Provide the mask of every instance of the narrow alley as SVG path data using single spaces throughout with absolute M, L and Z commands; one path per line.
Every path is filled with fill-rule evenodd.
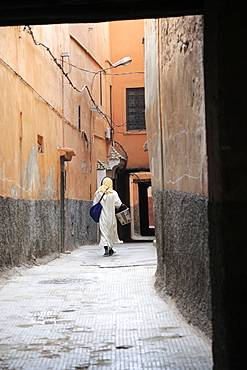
M 156 250 L 152 243 L 135 243 L 131 244 L 120 244 L 117 249 L 117 254 L 107 258 L 102 258 L 102 251 L 95 245 L 82 247 L 69 254 L 61 254 L 59 258 L 44 264 L 40 264 L 31 268 L 20 268 L 6 281 L 2 279 L 0 283 L 1 290 L 0 307 L 1 314 L 0 349 L 0 369 L 24 370 L 123 369 L 171 369 L 201 370 L 212 369 L 211 343 L 183 321 L 171 303 L 167 303 L 156 294 L 154 287 L 156 264 Z

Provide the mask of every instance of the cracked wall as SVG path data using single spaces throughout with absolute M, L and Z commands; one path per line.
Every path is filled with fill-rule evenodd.
M 181 312 L 187 320 L 198 327 L 211 337 L 211 295 L 209 270 L 208 225 L 207 211 L 208 205 L 208 192 L 204 95 L 203 60 L 203 16 L 189 16 L 146 21 L 145 63 L 146 73 L 146 114 L 150 164 L 152 178 L 153 202 L 155 221 L 157 253 L 158 258 L 156 288 L 163 294 L 172 298 Z

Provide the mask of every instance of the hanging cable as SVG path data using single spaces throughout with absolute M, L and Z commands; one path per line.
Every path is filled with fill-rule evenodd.
M 34 40 L 35 45 L 44 47 L 49 53 L 52 58 L 54 62 L 62 72 L 65 77 L 66 77 L 69 83 L 72 87 L 74 89 L 78 92 L 82 92 L 83 90 L 87 91 L 92 102 L 98 113 L 108 122 L 109 126 L 113 129 L 113 125 L 117 127 L 125 126 L 127 122 L 124 123 L 120 125 L 114 124 L 116 123 L 111 123 L 111 120 L 109 116 L 101 110 L 100 109 L 96 103 L 90 91 L 89 86 L 85 85 L 80 89 L 75 86 L 72 81 L 69 77 L 67 71 L 66 73 L 62 65 L 57 61 L 60 61 L 69 65 L 74 68 L 76 68 L 85 72 L 90 73 L 95 75 L 98 73 L 89 70 L 78 67 L 71 63 L 63 60 L 63 59 L 56 58 L 49 47 L 43 43 L 37 41 L 32 30 L 32 26 L 27 25 L 23 28 L 32 36 L 33 42 Z M 133 74 L 138 73 L 142 74 L 145 72 L 140 72 L 136 72 L 114 73 L 106 73 L 104 74 L 111 75 L 118 75 Z M 145 111 L 142 111 L 134 115 L 127 118 L 131 118 L 143 113 Z
M 145 181 L 140 178 L 136 173 L 132 173 L 128 174 L 136 177 L 137 177 L 138 180 L 136 180 L 140 183 L 143 183 L 147 185 L 148 186 L 152 185 L 151 184 L 151 180 L 149 181 Z
M 126 158 L 126 160 L 128 159 L 128 155 L 126 151 L 122 145 L 118 142 L 114 140 L 113 139 L 112 145 L 115 149 L 116 148 L 117 151 Z M 122 150 L 122 154 L 121 152 Z
M 67 64 L 72 67 L 79 70 L 89 73 L 93 74 L 97 74 L 97 70 L 96 72 L 86 69 L 77 66 L 71 63 L 59 58 L 56 58 L 57 60 Z M 116 73 L 112 73 L 104 72 L 104 75 L 121 75 L 138 74 L 144 74 L 144 72 L 140 71 L 134 71 L 130 72 Z
M 60 63 L 58 63 L 58 60 L 54 55 L 49 47 L 43 43 L 39 42 L 37 42 L 33 33 L 31 26 L 25 26 L 24 30 L 28 30 L 27 31 L 32 37 L 35 44 L 39 46 L 39 45 L 42 46 L 48 51 L 56 65 L 60 68 L 63 74 L 67 79 L 69 83 L 77 92 L 81 92 L 85 89 L 89 90 L 86 84 L 81 89 L 79 89 L 76 87 L 68 76 L 68 72 L 67 74 Z
M 30 25 L 26 25 L 24 28 L 31 36 L 35 44 L 35 45 L 44 47 L 50 55 L 57 66 L 61 71 L 68 81 L 72 88 L 78 92 L 87 91 L 90 99 L 97 113 L 100 114 L 103 119 L 107 122 L 111 129 L 112 135 L 114 134 L 114 130 L 113 126 L 119 127 L 126 126 L 127 121 L 120 125 L 115 124 L 117 123 L 112 122 L 111 117 L 105 113 L 100 109 L 96 103 L 95 99 L 94 99 L 88 86 L 84 85 L 81 89 L 77 88 L 69 77 L 67 72 L 65 72 L 64 68 L 60 62 L 65 63 L 73 67 L 88 73 L 94 74 L 94 78 L 97 73 L 89 70 L 78 67 L 73 64 L 62 59 L 56 58 L 52 51 L 48 46 L 41 42 L 37 41 Z M 141 73 L 139 74 L 144 74 L 144 72 L 140 72 L 136 72 L 114 73 L 104 73 L 110 75 L 123 75 Z M 139 115 L 145 111 L 140 112 L 127 118 L 132 118 Z M 92 144 L 87 137 L 85 137 L 87 142 Z M 83 134 L 86 132 L 82 132 Z M 114 142 L 113 140 L 112 138 L 112 142 Z

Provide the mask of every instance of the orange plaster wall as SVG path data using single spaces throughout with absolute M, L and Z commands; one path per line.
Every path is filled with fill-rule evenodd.
M 66 162 L 66 198 L 91 200 L 97 186 L 97 159 L 107 163 L 108 159 L 110 142 L 105 140 L 105 128 L 109 126 L 106 120 L 96 112 L 90 110 L 93 104 L 86 89 L 80 92 L 75 90 L 53 60 L 49 52 L 41 45 L 36 45 L 31 35 L 24 26 L 0 28 L 0 84 L 2 88 L 0 103 L 0 129 L 2 133 L 0 143 L 0 196 L 34 199 L 58 199 L 60 188 L 60 159 L 58 148 L 65 147 L 72 148 L 76 153 L 71 162 Z M 63 67 L 76 88 L 80 90 L 87 85 L 96 104 L 106 115 L 110 116 L 110 89 L 112 85 L 113 121 L 120 126 L 126 121 L 125 104 L 125 87 L 144 86 L 144 74 L 135 74 L 115 76 L 102 73 L 102 100 L 100 100 L 100 75 L 96 75 L 92 86 L 93 74 L 77 68 L 72 68 L 64 62 L 67 61 L 80 68 L 96 72 L 129 55 L 133 60 L 129 67 L 119 67 L 108 71 L 120 73 L 136 71 L 144 71 L 143 60 L 143 20 L 135 21 L 89 24 L 33 26 L 32 30 L 36 41 L 45 44 L 62 65 L 61 52 L 68 52 L 70 57 L 64 59 Z M 126 133 L 125 127 L 115 127 L 114 140 L 118 141 L 128 153 L 128 167 L 148 167 L 148 153 L 143 151 L 143 145 L 147 139 L 146 132 L 136 133 Z M 38 153 L 37 135 L 43 136 L 44 153 Z M 84 133 L 78 131 L 78 105 L 81 105 L 81 129 Z
M 0 128 L 1 132 L 0 149 L 0 195 L 17 198 L 42 199 L 58 199 L 60 186 L 60 166 L 59 147 L 68 147 L 73 149 L 76 153 L 71 162 L 66 162 L 66 198 L 90 200 L 96 188 L 97 172 L 97 159 L 107 161 L 108 149 L 109 144 L 105 141 L 105 130 L 106 122 L 97 113 L 89 111 L 93 104 L 86 90 L 79 92 L 74 89 L 55 64 L 49 52 L 41 45 L 35 45 L 31 35 L 22 27 L 6 27 L 0 29 L 0 83 L 1 87 L 0 112 Z M 105 60 L 110 58 L 109 37 L 109 25 L 106 23 L 93 25 L 93 31 L 91 25 L 66 25 L 36 26 L 32 28 L 36 41 L 45 44 L 61 64 L 61 53 L 67 51 L 70 56 L 69 61 L 76 66 L 92 71 L 96 71 L 110 64 Z M 88 86 L 97 104 L 99 104 L 99 80 L 95 79 L 93 89 L 91 89 L 92 74 L 64 65 L 65 70 L 76 87 L 81 90 L 84 85 Z M 37 135 L 43 136 L 44 152 L 38 153 Z M 104 83 L 103 96 L 109 97 L 110 75 Z M 78 105 L 81 105 L 81 128 L 86 135 L 78 131 Z M 109 98 L 103 100 L 101 108 L 104 112 L 109 113 Z

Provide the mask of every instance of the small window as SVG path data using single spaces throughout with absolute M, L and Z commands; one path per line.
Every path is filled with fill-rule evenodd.
M 137 131 L 146 130 L 145 117 L 145 104 L 144 87 L 141 87 L 137 88 L 127 88 L 126 91 L 126 112 L 127 120 L 126 118 L 127 131 Z
M 44 153 L 44 141 L 42 136 L 38 135 L 37 136 L 37 145 L 38 153 Z

